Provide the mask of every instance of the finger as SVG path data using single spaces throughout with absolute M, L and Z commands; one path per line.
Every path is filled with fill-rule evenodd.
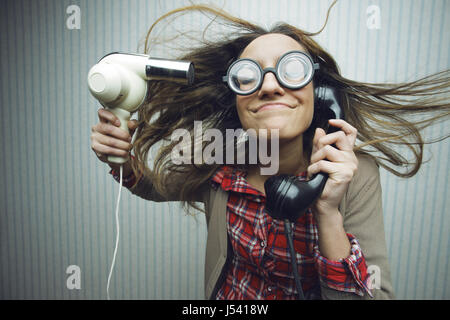
M 319 161 L 311 164 L 307 169 L 307 173 L 308 177 L 310 177 L 320 172 L 326 173 L 330 175 L 332 173 L 336 171 L 336 164 L 326 160 L 321 160 Z
M 352 139 L 347 136 L 343 131 L 340 130 L 335 132 L 326 135 L 326 136 L 320 138 L 318 143 L 318 147 L 319 146 L 323 147 L 327 145 L 332 145 L 334 144 L 339 150 L 348 151 L 352 151 L 354 146 L 355 145 L 351 143 Z
M 96 142 L 102 145 L 105 145 L 114 148 L 121 149 L 126 151 L 130 151 L 132 149 L 132 145 L 128 142 L 108 136 L 99 134 L 98 133 L 94 133 L 92 139 L 93 142 Z
M 96 131 L 104 135 L 106 135 L 119 139 L 126 141 L 131 141 L 131 137 L 130 133 L 122 129 L 108 123 L 100 123 L 95 127 Z
M 326 145 L 311 155 L 311 164 L 325 159 L 334 162 L 343 162 L 346 160 L 346 156 L 345 152 L 340 151 L 330 145 Z
M 346 135 L 350 140 L 350 144 L 354 145 L 357 137 L 357 129 L 344 120 L 340 119 L 330 119 L 328 123 L 334 127 L 340 128 Z
M 129 152 L 129 151 L 124 150 L 101 144 L 95 141 L 92 145 L 92 149 L 97 155 L 98 156 L 100 155 L 99 159 L 104 159 L 103 156 L 115 156 L 124 157 L 128 156 Z
M 353 176 L 354 168 L 355 167 L 353 164 L 341 163 L 332 162 L 327 160 L 321 160 L 312 164 L 307 168 L 307 172 L 308 176 L 311 176 L 321 172 L 328 174 L 330 178 L 337 176 L 341 177 L 338 179 L 345 179 L 349 180 Z
M 99 152 L 97 152 L 93 149 L 92 149 L 100 161 L 105 162 L 107 161 L 107 156 Z
M 341 183 L 347 183 L 351 181 L 357 169 L 357 164 L 353 163 L 338 163 L 332 162 L 325 160 L 322 160 L 310 165 L 307 170 L 308 178 L 320 172 L 325 173 L 333 180 L 337 182 L 338 181 Z
M 116 126 L 120 127 L 120 121 L 112 112 L 107 110 L 103 108 L 100 108 L 98 111 L 98 115 L 100 122 L 105 123 L 110 123 Z

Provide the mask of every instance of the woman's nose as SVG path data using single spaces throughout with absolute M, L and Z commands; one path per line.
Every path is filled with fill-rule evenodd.
M 278 94 L 279 95 L 284 95 L 285 92 L 283 88 L 279 83 L 276 77 L 272 72 L 267 72 L 264 77 L 262 85 L 258 93 L 259 98 L 263 98 L 265 96 L 270 96 Z

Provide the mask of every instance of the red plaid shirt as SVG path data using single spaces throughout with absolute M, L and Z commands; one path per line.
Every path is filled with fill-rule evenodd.
M 296 289 L 294 279 L 291 271 L 290 256 L 284 232 L 284 222 L 272 219 L 265 211 L 265 196 L 247 183 L 244 172 L 224 165 L 213 176 L 211 180 L 214 188 L 220 187 L 230 193 L 227 205 L 227 229 L 233 253 L 228 263 L 224 282 L 216 294 L 216 299 L 296 299 Z M 364 257 L 357 241 L 351 234 L 347 234 L 351 244 L 351 253 L 347 258 L 336 261 L 331 261 L 320 255 L 318 244 L 318 230 L 312 213 L 309 209 L 305 214 L 298 219 L 293 228 L 294 232 L 294 245 L 297 253 L 296 257 L 303 290 L 306 297 L 315 298 L 320 298 L 320 282 L 333 289 L 362 295 L 366 292 L 371 295 L 368 285 L 369 278 Z M 305 174 L 301 174 L 298 179 L 305 179 Z

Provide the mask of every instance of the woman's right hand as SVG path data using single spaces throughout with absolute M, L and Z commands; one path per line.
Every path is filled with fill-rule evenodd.
M 92 127 L 91 142 L 91 147 L 100 161 L 104 162 L 110 165 L 111 168 L 115 169 L 119 168 L 119 165 L 108 161 L 108 156 L 112 156 L 127 157 L 132 147 L 131 141 L 138 124 L 136 120 L 132 120 L 128 121 L 128 126 L 130 133 L 127 132 L 120 128 L 120 120 L 111 112 L 101 107 L 98 111 L 99 122 Z M 123 165 L 129 169 L 129 162 Z M 126 171 L 129 171 L 124 169 L 124 176 Z

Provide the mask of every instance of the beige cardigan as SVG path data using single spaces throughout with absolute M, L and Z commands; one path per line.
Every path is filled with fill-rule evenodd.
M 343 217 L 345 231 L 354 235 L 358 240 L 367 263 L 368 268 L 375 271 L 374 278 L 378 278 L 379 289 L 371 289 L 375 299 L 395 299 L 391 283 L 389 266 L 387 256 L 383 219 L 379 170 L 376 163 L 370 156 L 358 155 L 359 164 L 358 169 L 339 207 L 341 213 Z M 203 191 L 199 192 L 199 199 L 193 200 L 203 202 L 205 206 L 206 217 L 208 229 L 205 264 L 205 298 L 213 298 L 216 288 L 221 282 L 220 277 L 227 258 L 228 244 L 226 221 L 226 205 L 229 195 L 219 187 L 217 191 L 210 187 L 206 187 Z M 167 201 L 177 201 L 176 183 L 173 183 L 174 189 L 170 194 L 163 196 L 155 192 L 150 179 L 143 177 L 129 191 L 145 199 L 158 202 Z M 322 299 L 371 299 L 368 295 L 361 297 L 352 293 L 341 292 L 321 285 Z

